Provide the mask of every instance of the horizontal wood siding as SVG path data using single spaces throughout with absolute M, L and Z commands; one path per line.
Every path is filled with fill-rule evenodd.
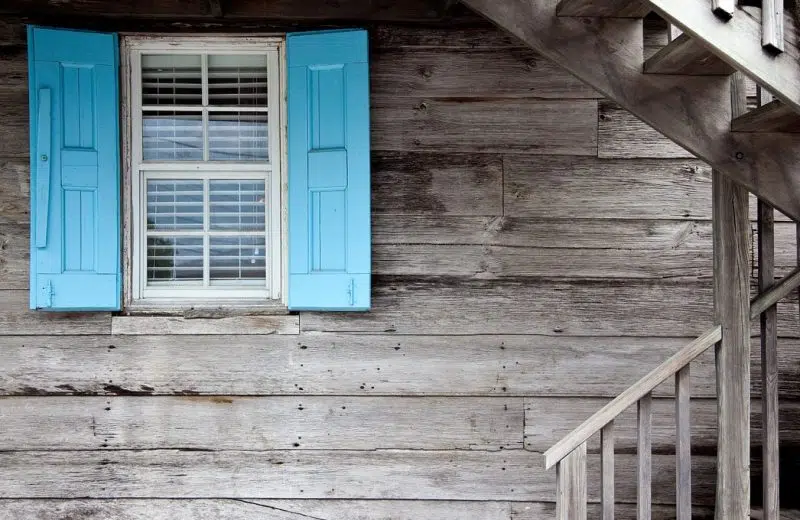
M 172 315 L 54 314 L 28 311 L 29 200 L 27 69 L 23 26 L 0 21 L 0 329 L 0 519 L 187 519 L 201 518 L 315 520 L 540 520 L 554 517 L 555 473 L 543 470 L 542 452 L 602 405 L 711 325 L 711 170 L 560 69 L 460 7 L 435 0 L 390 4 L 353 0 L 327 3 L 311 14 L 297 2 L 222 2 L 225 17 L 215 21 L 205 0 L 157 2 L 145 14 L 139 1 L 11 2 L 0 11 L 45 22 L 63 11 L 65 25 L 107 30 L 177 30 L 217 31 L 264 30 L 292 23 L 319 28 L 319 20 L 347 20 L 370 28 L 372 108 L 373 310 L 359 314 L 221 312 Z M 709 518 L 714 492 L 715 383 L 712 351 L 692 365 L 697 518 Z M 779 305 L 781 418 L 782 436 L 790 445 L 800 442 L 800 338 L 796 296 Z M 655 390 L 653 426 L 654 519 L 674 518 L 673 386 L 670 380 Z M 618 423 L 617 517 L 635 519 L 634 415 L 627 413 Z M 779 275 L 795 267 L 794 226 L 778 218 L 776 269 Z M 600 468 L 597 440 L 589 442 L 589 515 L 598 515 Z M 645 55 L 652 55 L 665 41 L 665 25 L 646 21 Z M 754 346 L 753 397 L 761 395 L 757 350 Z

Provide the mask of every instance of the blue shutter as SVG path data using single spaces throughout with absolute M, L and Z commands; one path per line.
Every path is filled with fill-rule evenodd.
M 370 306 L 370 188 L 368 47 L 366 30 L 291 34 L 287 40 L 288 72 L 288 173 L 289 262 L 288 305 L 291 310 L 318 310 L 341 311 L 367 310 Z
M 118 71 L 118 44 L 117 35 L 28 27 L 31 170 L 31 308 L 62 311 L 75 310 L 119 310 L 121 297 L 120 249 L 120 199 Z

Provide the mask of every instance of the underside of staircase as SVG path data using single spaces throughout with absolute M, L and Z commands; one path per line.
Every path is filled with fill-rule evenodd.
M 780 282 L 774 281 L 774 208 L 800 223 L 800 54 L 792 25 L 784 32 L 784 0 L 763 0 L 758 8 L 740 6 L 733 0 L 461 0 L 465 4 L 556 63 L 713 167 L 715 326 L 623 392 L 545 453 L 546 467 L 557 469 L 557 519 L 586 519 L 586 458 L 588 437 L 601 435 L 601 499 L 603 520 L 614 519 L 614 421 L 625 408 L 637 406 L 637 520 L 650 520 L 652 389 L 674 377 L 676 412 L 676 518 L 690 520 L 692 515 L 691 483 L 690 362 L 713 345 L 716 351 L 718 427 L 716 520 L 775 520 L 800 518 L 797 512 L 780 511 L 778 492 L 778 419 L 776 302 L 800 286 L 800 268 Z M 761 319 L 764 510 L 750 510 L 749 460 L 750 456 L 750 324 L 750 319 Z M 745 246 L 749 233 L 747 190 L 759 198 L 759 295 L 750 302 L 747 272 L 750 265 Z M 642 18 L 654 11 L 670 24 L 670 43 L 645 61 Z M 747 112 L 744 79 L 745 74 L 759 86 L 759 107 Z

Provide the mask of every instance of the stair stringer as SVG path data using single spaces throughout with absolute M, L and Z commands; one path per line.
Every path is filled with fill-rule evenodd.
M 690 152 L 795 220 L 800 221 L 800 135 L 734 133 L 730 131 L 731 113 L 730 80 L 726 77 L 658 75 L 643 74 L 643 22 L 639 19 L 557 17 L 556 12 L 557 0 L 461 0 L 468 6 L 617 103 Z

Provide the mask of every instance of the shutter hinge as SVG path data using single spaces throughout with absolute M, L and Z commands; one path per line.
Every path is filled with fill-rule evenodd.
M 52 281 L 48 280 L 41 288 L 41 295 L 42 299 L 41 306 L 43 308 L 51 308 L 53 305 L 54 290 L 53 288 Z
M 354 278 L 350 278 L 350 280 L 348 290 L 349 304 L 350 306 L 354 306 L 355 302 L 355 295 Z

